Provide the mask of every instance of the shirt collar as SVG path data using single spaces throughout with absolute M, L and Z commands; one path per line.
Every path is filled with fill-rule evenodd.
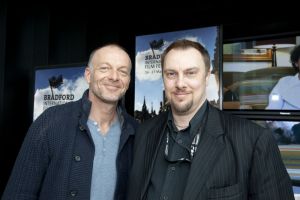
M 79 115 L 83 115 L 80 118 L 81 124 L 86 124 L 86 123 L 88 119 L 92 103 L 91 102 L 88 97 L 89 91 L 89 89 L 88 89 L 83 93 L 82 100 L 82 113 Z M 120 121 L 121 127 L 126 126 L 131 126 L 127 128 L 133 129 L 130 124 L 126 123 L 125 118 L 128 118 L 125 108 L 122 105 L 121 101 L 119 101 L 118 104 L 117 108 L 118 120 Z M 134 133 L 134 131 L 129 131 L 129 133 L 133 135 Z
M 205 112 L 208 106 L 206 105 L 208 104 L 207 100 L 206 100 L 199 109 L 190 121 L 189 124 L 189 125 L 186 129 L 182 129 L 185 130 L 190 129 L 190 134 L 193 134 L 190 136 L 192 136 L 196 135 L 197 131 L 198 127 L 199 129 L 199 124 L 201 124 L 204 117 Z M 167 125 L 170 130 L 174 130 L 178 131 L 174 123 L 173 114 L 172 116 L 172 111 L 170 108 L 170 112 L 168 114 Z

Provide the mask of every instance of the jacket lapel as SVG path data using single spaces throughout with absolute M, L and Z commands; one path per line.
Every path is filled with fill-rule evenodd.
M 220 137 L 224 132 L 218 111 L 216 109 L 209 105 L 209 112 L 207 122 L 204 133 L 202 133 L 199 144 L 198 149 L 194 158 L 192 162 L 188 179 L 183 199 L 190 200 L 198 198 L 198 194 L 202 191 L 202 189 L 205 185 L 205 183 L 213 170 L 216 160 L 220 157 L 221 153 L 225 146 L 223 141 L 223 137 Z
M 143 198 L 147 190 L 150 180 L 154 165 L 158 151 L 159 148 L 163 138 L 164 133 L 166 126 L 166 122 L 168 114 L 168 112 L 162 114 L 162 117 L 158 118 L 156 122 L 157 122 L 153 129 L 150 130 L 147 134 L 146 140 L 145 142 L 146 148 L 144 165 L 145 167 L 145 171 L 144 178 L 145 176 L 144 183 L 142 189 L 141 197 Z

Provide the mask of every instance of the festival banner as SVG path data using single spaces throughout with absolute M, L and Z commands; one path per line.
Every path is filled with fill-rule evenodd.
M 211 73 L 207 90 L 207 98 L 209 102 L 217 107 L 220 107 L 219 94 L 219 67 L 220 35 L 220 26 L 211 26 L 213 27 L 208 27 L 178 31 L 139 36 L 136 37 L 135 68 L 135 93 L 134 114 L 136 119 L 142 122 L 143 121 L 159 114 L 167 109 L 167 101 L 164 92 L 161 70 L 160 58 L 163 51 L 167 48 L 169 44 L 178 39 L 186 39 L 199 42 L 208 50 L 211 60 Z
M 35 120 L 42 112 L 48 108 L 56 105 L 60 105 L 71 101 L 75 101 L 81 98 L 84 92 L 88 87 L 88 85 L 84 77 L 85 65 L 78 66 L 74 65 L 72 66 L 59 66 L 48 68 L 40 68 L 35 71 L 35 84 L 34 105 L 34 109 L 33 120 Z

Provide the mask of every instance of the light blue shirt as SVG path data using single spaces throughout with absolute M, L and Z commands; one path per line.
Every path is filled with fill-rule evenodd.
M 271 92 L 269 96 L 269 103 L 266 109 L 270 109 L 289 110 L 296 110 L 300 109 L 300 86 L 299 73 L 298 73 L 294 76 L 287 76 L 280 79 Z
M 108 131 L 105 135 L 102 135 L 97 123 L 89 119 L 87 123 L 95 146 L 95 154 L 93 164 L 92 178 L 91 185 L 91 195 L 90 200 L 113 200 L 116 184 L 117 177 L 116 160 L 118 151 L 121 132 L 121 126 L 119 120 L 115 120 Z

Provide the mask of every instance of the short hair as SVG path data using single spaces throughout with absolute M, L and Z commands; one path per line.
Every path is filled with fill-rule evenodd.
M 92 63 L 93 58 L 96 52 L 101 49 L 108 46 L 114 46 L 122 50 L 129 55 L 126 49 L 120 45 L 116 43 L 108 43 L 106 44 L 101 46 L 93 50 L 90 54 L 88 62 L 88 67 L 92 68 L 91 69 L 93 68 Z
M 163 70 L 165 58 L 168 53 L 173 49 L 180 49 L 185 50 L 191 48 L 193 48 L 199 51 L 203 58 L 205 66 L 206 73 L 208 73 L 210 70 L 210 57 L 208 52 L 204 46 L 197 42 L 196 42 L 189 40 L 184 39 L 180 40 L 177 40 L 169 45 L 164 51 L 162 55 L 161 56 L 161 66 Z
M 299 72 L 299 66 L 298 66 L 295 64 L 299 61 L 300 57 L 300 45 L 296 46 L 291 52 L 290 56 L 290 60 L 294 69 L 298 72 Z

